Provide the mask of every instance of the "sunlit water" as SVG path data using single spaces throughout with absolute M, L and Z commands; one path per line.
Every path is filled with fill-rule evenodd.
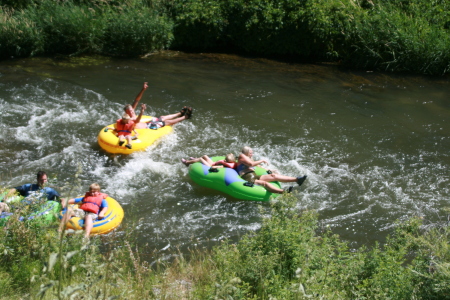
M 42 169 L 57 177 L 59 184 L 74 182 L 74 175 L 81 167 L 81 185 L 65 197 L 82 194 L 91 182 L 99 182 L 103 190 L 122 204 L 126 214 L 123 225 L 134 226 L 139 242 L 152 250 L 175 246 L 185 248 L 195 244 L 211 245 L 224 238 L 236 240 L 250 230 L 257 230 L 261 225 L 260 203 L 240 201 L 193 183 L 180 159 L 200 155 L 222 155 L 231 151 L 237 155 L 244 144 L 253 147 L 256 157 L 269 160 L 269 167 L 291 176 L 308 175 L 308 180 L 296 192 L 300 207 L 318 209 L 321 221 L 355 246 L 384 239 L 392 230 L 396 221 L 420 215 L 428 226 L 443 223 L 447 218 L 442 209 L 449 206 L 450 126 L 450 88 L 448 78 L 433 79 L 410 76 L 395 76 L 373 73 L 344 71 L 330 66 L 300 65 L 222 55 L 189 55 L 169 52 L 143 59 L 130 60 L 88 59 L 63 60 L 35 59 L 0 62 L 1 145 L 0 154 L 1 186 L 13 186 L 34 181 L 36 172 Z M 97 144 L 97 134 L 103 126 L 113 123 L 121 114 L 124 104 L 131 103 L 145 80 L 150 86 L 141 101 L 149 106 L 148 113 L 155 116 L 178 112 L 184 104 L 194 107 L 194 117 L 175 126 L 174 132 L 146 151 L 125 157 L 114 157 L 103 152 Z

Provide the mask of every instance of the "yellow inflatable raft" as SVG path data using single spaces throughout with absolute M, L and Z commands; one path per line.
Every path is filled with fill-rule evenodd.
M 172 132 L 173 130 L 171 126 L 165 126 L 161 128 L 155 130 L 151 129 L 136 129 L 138 134 L 138 138 L 132 141 L 132 149 L 128 149 L 125 145 L 126 143 L 121 146 L 118 145 L 119 139 L 115 134 L 114 130 L 110 130 L 104 131 L 107 127 L 111 128 L 115 128 L 116 124 L 112 124 L 102 128 L 98 136 L 98 142 L 101 148 L 106 151 L 110 153 L 126 154 L 130 154 L 137 151 L 143 151 L 157 140 L 163 136 L 168 134 Z M 150 116 L 142 116 L 141 122 L 148 122 L 153 118 Z
M 120 204 L 114 199 L 110 197 L 107 197 L 106 200 L 108 204 L 108 208 L 103 219 L 98 219 L 94 221 L 92 230 L 91 235 L 105 234 L 110 232 L 116 228 L 120 225 L 122 221 L 124 216 L 124 212 Z M 84 230 L 84 220 L 77 217 L 72 217 L 66 225 L 66 229 L 79 230 Z M 72 204 L 68 206 L 72 209 L 76 209 L 80 206 L 77 204 Z M 60 220 L 66 211 L 64 208 L 60 213 Z

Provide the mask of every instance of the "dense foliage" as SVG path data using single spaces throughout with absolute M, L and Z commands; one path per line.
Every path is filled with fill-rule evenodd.
M 295 207 L 295 197 L 286 196 L 280 201 L 273 203 L 271 217 L 264 220 L 261 230 L 256 235 L 247 235 L 236 245 L 226 243 L 215 249 L 212 256 L 217 268 L 214 282 L 210 282 L 204 289 L 214 287 L 214 293 L 224 299 L 229 295 L 233 299 L 304 299 L 308 298 L 327 299 L 450 299 L 449 270 L 450 249 L 449 245 L 450 231 L 447 227 L 434 229 L 425 233 L 421 232 L 421 219 L 414 219 L 398 225 L 393 235 L 382 245 L 376 245 L 370 248 L 351 249 L 327 228 L 319 228 L 316 213 L 312 211 L 299 212 Z
M 392 1 L 374 0 L 236 0 L 223 1 L 195 0 L 13 0 L 0 0 L 0 26 L 0 58 L 63 54 L 72 55 L 83 53 L 123 56 L 136 56 L 167 48 L 191 51 L 226 51 L 262 56 L 280 57 L 314 62 L 321 61 L 339 62 L 350 67 L 440 75 L 450 73 L 450 2 L 446 0 L 423 1 L 419 0 Z
M 198 51 L 206 51 L 214 49 L 225 49 L 259 55 L 284 56 L 311 61 L 323 60 L 338 61 L 352 67 L 393 71 L 405 71 L 426 74 L 444 74 L 450 72 L 450 1 L 426 1 L 416 0 L 406 1 L 302 0 L 273 0 L 269 1 L 251 0 L 210 1 L 206 0 L 174 1 L 169 10 L 175 22 L 175 37 L 173 47 Z
M 118 298 L 133 299 L 350 299 L 450 299 L 450 230 L 446 225 L 425 230 L 417 217 L 399 225 L 386 243 L 368 248 L 352 249 L 326 226 L 321 226 L 314 211 L 300 211 L 297 207 L 297 198 L 287 194 L 272 204 L 269 212 L 267 206 L 261 206 L 264 217 L 260 231 L 245 236 L 236 244 L 225 241 L 211 250 L 196 248 L 189 253 L 189 258 L 173 249 L 158 255 L 149 249 L 133 247 L 133 231 L 125 229 L 117 239 L 114 235 L 95 237 L 87 245 L 82 239 L 82 234 L 68 236 L 56 234 L 57 223 L 47 227 L 36 227 L 12 218 L 5 227 L 0 228 L 0 299 L 114 299 Z M 140 252 L 151 258 L 152 262 L 142 260 Z M 169 261 L 161 257 L 173 257 Z
M 173 37 L 172 31 L 173 23 L 167 18 L 161 15 L 144 1 L 130 1 L 126 2 L 116 1 L 120 3 L 101 1 L 71 1 L 38 0 L 30 1 L 22 10 L 15 10 L 5 5 L 0 11 L 1 24 L 4 30 L 0 31 L 0 58 L 19 57 L 38 55 L 53 55 L 102 54 L 120 56 L 139 56 L 168 47 Z

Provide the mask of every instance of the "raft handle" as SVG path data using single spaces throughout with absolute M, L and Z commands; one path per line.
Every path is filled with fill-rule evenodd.
M 250 182 L 246 182 L 242 185 L 249 187 L 253 187 L 254 185 L 254 183 Z
M 209 172 L 216 173 L 220 171 L 216 168 L 211 167 L 209 170 Z

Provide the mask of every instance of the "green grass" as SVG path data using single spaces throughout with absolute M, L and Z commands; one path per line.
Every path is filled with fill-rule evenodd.
M 160 16 L 149 7 L 129 6 L 125 6 L 115 10 L 109 10 L 105 17 L 105 25 L 103 38 L 104 44 L 101 52 L 116 56 L 140 56 L 156 50 L 168 48 L 173 38 L 172 28 L 173 26 L 172 22 L 164 16 Z
M 8 10 L 4 10 L 0 8 L 0 58 L 22 57 L 33 56 L 43 52 L 42 51 L 44 42 L 39 30 L 34 22 L 29 19 L 24 12 L 16 13 L 9 12 Z
M 227 1 L 187 0 L 129 0 L 125 1 L 109 0 L 24 0 L 20 1 L 0 0 L 0 27 L 0 58 L 23 57 L 38 55 L 62 55 L 97 54 L 132 57 L 140 56 L 167 48 L 191 51 L 223 51 L 270 57 L 285 58 L 311 62 L 324 61 L 338 62 L 351 68 L 436 75 L 449 74 L 450 67 L 450 3 L 444 0 L 425 1 L 419 0 L 397 1 L 355 0 L 231 0 Z
M 195 248 L 186 254 L 173 249 L 159 255 L 146 247 L 139 248 L 133 244 L 135 237 L 134 226 L 122 229 L 120 236 L 111 235 L 92 238 L 90 244 L 84 244 L 82 234 L 66 236 L 57 234 L 57 222 L 46 228 L 30 226 L 13 218 L 0 232 L 0 299 L 32 299 L 310 299 L 450 299 L 450 232 L 447 226 L 423 230 L 420 219 L 416 218 L 397 224 L 396 229 L 383 245 L 379 244 L 369 248 L 352 249 L 327 227 L 321 226 L 316 212 L 296 209 L 298 199 L 287 194 L 271 204 L 270 212 L 263 206 L 265 216 L 260 230 L 246 235 L 237 243 L 225 241 L 212 249 Z M 143 259 L 152 256 L 153 264 Z M 163 259 L 169 253 L 172 260 Z
M 161 15 L 146 1 L 128 1 L 119 3 L 102 1 L 63 1 L 41 0 L 28 5 L 22 10 L 13 10 L 6 7 L 0 11 L 0 18 L 2 30 L 0 32 L 0 58 L 23 57 L 38 55 L 62 55 L 103 54 L 117 56 L 135 56 L 142 55 L 167 48 L 173 38 L 171 20 Z

